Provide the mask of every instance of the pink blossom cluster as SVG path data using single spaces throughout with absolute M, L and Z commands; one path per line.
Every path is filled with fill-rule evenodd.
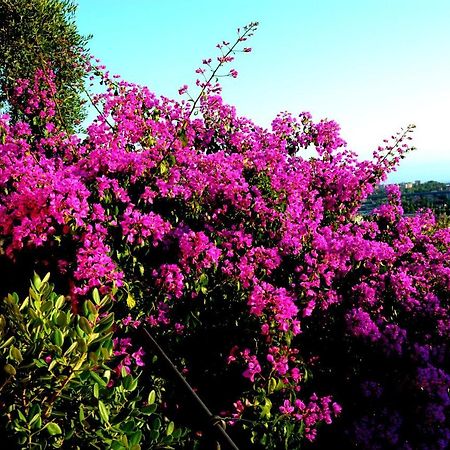
M 26 79 L 20 79 L 16 81 L 16 86 L 14 90 L 13 103 L 22 107 L 21 109 L 24 114 L 29 117 L 35 117 L 41 119 L 45 122 L 51 123 L 51 118 L 55 116 L 56 112 L 56 106 L 55 97 L 57 89 L 54 81 L 55 77 L 53 71 L 49 69 L 37 68 L 36 75 L 33 81 Z M 42 85 L 41 80 L 45 80 L 45 86 Z M 48 127 L 50 132 L 52 128 L 51 125 Z
M 145 365 L 143 358 L 145 353 L 142 347 L 133 352 L 132 349 L 132 342 L 130 338 L 115 338 L 113 341 L 114 348 L 113 349 L 113 355 L 120 361 L 114 370 L 119 377 L 123 369 L 127 374 L 130 374 L 132 365 L 136 365 L 141 367 Z
M 450 431 L 442 419 L 450 407 L 444 394 L 449 385 L 448 362 L 450 267 L 450 230 L 438 227 L 433 216 L 425 211 L 413 217 L 404 217 L 398 188 L 388 188 L 389 201 L 368 218 L 358 215 L 362 201 L 408 151 L 409 127 L 375 152 L 373 161 L 361 161 L 346 147 L 335 121 L 314 122 L 310 113 L 277 115 L 269 131 L 236 114 L 235 108 L 225 104 L 207 80 L 203 85 L 196 116 L 190 103 L 156 96 L 149 89 L 101 75 L 107 90 L 93 98 L 99 113 L 83 138 L 68 135 L 52 125 L 52 72 L 37 72 L 34 82 L 19 82 L 16 94 L 26 114 L 36 114 L 48 125 L 37 133 L 25 122 L 12 123 L 5 115 L 0 120 L 0 242 L 8 257 L 14 260 L 24 250 L 36 250 L 36 265 L 43 264 L 62 248 L 64 252 L 58 264 L 73 296 L 99 288 L 102 293 L 117 293 L 117 314 L 126 324 L 147 323 L 175 348 L 182 338 L 191 339 L 205 331 L 221 336 L 221 340 L 204 340 L 198 348 L 200 368 L 210 356 L 220 354 L 223 374 L 238 368 L 244 385 L 232 382 L 225 409 L 238 404 L 239 415 L 254 420 L 264 391 L 284 421 L 297 420 L 306 439 L 314 440 L 319 423 L 329 423 L 348 407 L 346 428 L 357 431 L 368 447 L 377 426 L 376 411 L 384 411 L 387 396 L 403 399 L 411 395 L 418 401 L 414 410 L 401 405 L 393 414 L 400 419 L 389 426 L 388 441 L 407 442 L 408 422 L 421 419 L 417 440 L 448 444 Z M 361 402 L 355 407 L 346 392 L 349 379 L 355 388 L 373 381 L 386 387 L 373 404 Z M 125 338 L 116 342 L 117 354 L 140 365 L 141 353 L 131 353 Z M 126 310 L 121 287 L 126 285 L 139 306 Z M 316 380 L 327 380 L 328 374 L 336 375 L 336 382 L 315 386 Z M 311 383 L 320 395 L 309 397 L 304 388 Z M 376 361 L 385 361 L 386 372 L 381 374 Z M 305 150 L 316 149 L 314 158 L 305 157 Z M 208 372 L 206 365 L 198 380 Z
M 292 405 L 289 399 L 283 401 L 283 405 L 279 407 L 281 413 L 286 416 L 290 416 L 305 423 L 305 437 L 310 441 L 314 441 L 318 430 L 313 426 L 320 422 L 331 424 L 333 417 L 340 415 L 341 407 L 329 397 L 322 397 L 319 402 L 317 395 L 312 394 L 307 404 L 297 398 Z

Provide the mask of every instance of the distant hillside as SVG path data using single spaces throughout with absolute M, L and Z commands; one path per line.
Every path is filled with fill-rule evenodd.
M 432 209 L 436 215 L 450 215 L 450 183 L 445 183 L 433 181 L 422 182 L 418 181 L 408 182 L 398 184 L 402 193 L 402 204 L 406 214 L 413 213 L 420 209 L 427 208 Z M 378 185 L 375 189 L 374 193 L 368 197 L 360 211 L 363 214 L 369 214 L 378 206 L 387 201 L 385 185 Z

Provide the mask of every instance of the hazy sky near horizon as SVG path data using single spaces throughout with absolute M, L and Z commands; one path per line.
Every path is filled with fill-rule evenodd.
M 413 141 L 418 150 L 407 156 L 396 173 L 389 177 L 390 183 L 417 179 L 450 181 L 450 141 L 447 136 L 450 126 L 450 0 L 315 0 L 227 0 L 222 2 L 175 0 L 78 0 L 77 23 L 81 32 L 94 35 L 90 43 L 91 52 L 101 59 L 111 72 L 120 74 L 124 79 L 146 85 L 158 94 L 177 98 L 180 85 L 187 84 L 195 88 L 196 70 L 203 58 L 217 56 L 215 45 L 223 40 L 233 41 L 236 28 L 252 21 L 261 22 L 258 31 L 248 44 L 253 48 L 252 53 L 239 55 L 231 66 L 239 72 L 238 79 L 222 79 L 224 101 L 236 106 L 238 114 L 247 116 L 260 125 L 268 126 L 278 112 L 287 110 L 295 114 L 309 110 L 317 121 L 322 118 L 334 119 L 341 125 L 342 135 L 350 147 L 364 158 L 370 158 L 373 150 L 387 137 L 410 123 L 417 125 Z

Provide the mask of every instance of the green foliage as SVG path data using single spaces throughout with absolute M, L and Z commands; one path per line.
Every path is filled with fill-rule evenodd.
M 153 389 L 145 396 L 139 385 L 140 373 L 136 376 L 122 369 L 119 374 L 114 370 L 113 331 L 115 327 L 113 314 L 109 312 L 111 301 L 109 295 L 101 298 L 97 290 L 93 291 L 92 300 L 85 300 L 79 314 L 73 314 L 68 298 L 55 294 L 48 275 L 42 279 L 35 275 L 27 298 L 21 302 L 17 294 L 9 294 L 0 305 L 0 384 L 2 436 L 9 439 L 8 444 L 17 448 L 105 448 L 138 450 L 143 445 L 147 448 L 167 448 L 183 434 L 179 428 L 175 430 L 173 422 L 163 418 L 157 412 L 159 395 Z
M 46 64 L 50 63 L 50 68 L 55 72 L 57 113 L 55 119 L 63 128 L 72 131 L 84 117 L 81 94 L 85 73 L 83 58 L 88 38 L 81 36 L 78 32 L 75 24 L 74 17 L 76 6 L 71 0 L 1 0 L 0 8 L 0 103 L 11 115 L 14 120 L 24 119 L 18 108 L 10 102 L 10 96 L 16 80 L 20 78 L 32 79 L 37 69 L 43 69 Z

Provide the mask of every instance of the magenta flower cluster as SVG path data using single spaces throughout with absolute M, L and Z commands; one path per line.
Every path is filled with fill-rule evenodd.
M 370 218 L 358 214 L 362 201 L 408 151 L 409 127 L 376 151 L 372 161 L 359 161 L 340 136 L 338 124 L 333 121 L 314 122 L 310 114 L 276 116 L 269 131 L 244 118 L 218 96 L 216 86 L 199 83 L 203 90 L 194 116 L 191 103 L 156 96 L 146 88 L 102 76 L 107 90 L 93 98 L 100 114 L 87 129 L 86 137 L 71 136 L 54 126 L 53 73 L 41 71 L 32 82 L 19 81 L 15 98 L 28 115 L 38 114 L 41 131 L 32 131 L 26 122 L 13 123 L 4 115 L 0 120 L 0 240 L 8 257 L 14 260 L 24 248 L 59 255 L 58 265 L 74 299 L 97 287 L 103 293 L 116 292 L 119 317 L 130 290 L 136 304 L 122 316 L 125 325 L 147 324 L 176 348 L 181 339 L 192 339 L 201 329 L 223 329 L 220 372 L 239 370 L 244 379 L 231 388 L 228 400 L 221 407 L 236 425 L 266 420 L 295 427 L 297 435 L 314 441 L 319 423 L 331 424 L 340 414 L 347 434 L 366 448 L 381 448 L 386 442 L 399 448 L 446 448 L 450 438 L 448 423 L 449 353 L 450 229 L 440 228 L 428 211 L 409 218 L 403 215 L 398 188 L 388 188 L 389 203 L 378 208 Z M 142 365 L 142 349 L 130 354 L 131 342 L 117 338 L 115 350 L 127 372 L 131 364 Z M 345 384 L 340 377 L 365 392 L 359 403 L 345 395 Z M 314 158 L 303 157 L 305 149 L 316 149 Z M 41 252 L 36 252 L 36 264 L 45 264 Z M 55 250 L 63 245 L 69 250 L 65 255 Z M 398 405 L 389 403 L 389 396 L 400 399 Z M 330 384 L 317 384 L 330 374 Z M 408 396 L 414 407 L 400 403 Z M 387 368 L 384 374 L 375 362 Z M 183 362 L 190 370 L 188 356 Z

